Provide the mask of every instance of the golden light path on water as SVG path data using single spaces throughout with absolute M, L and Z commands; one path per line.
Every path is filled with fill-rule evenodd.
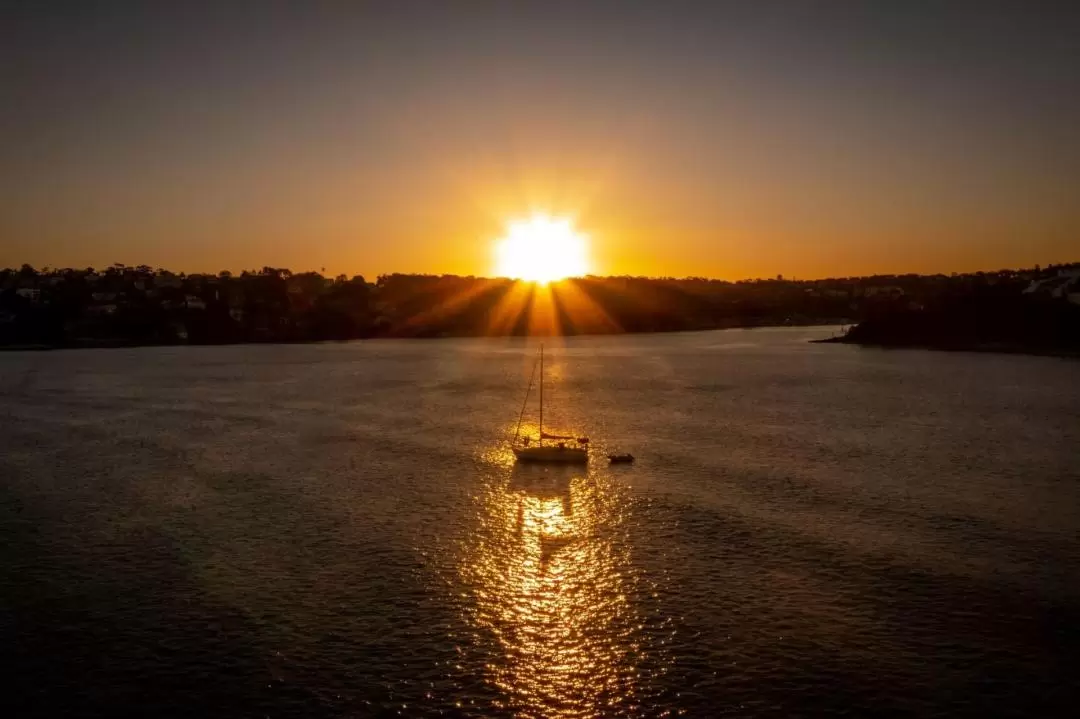
M 637 715 L 639 711 L 641 668 L 647 650 L 642 634 L 643 616 L 631 597 L 640 580 L 631 569 L 630 547 L 625 524 L 629 501 L 624 487 L 583 467 L 515 465 L 509 450 L 499 450 L 485 458 L 503 470 L 476 497 L 479 521 L 476 533 L 466 542 L 459 569 L 462 582 L 474 596 L 467 617 L 477 631 L 493 636 L 502 652 L 486 664 L 487 682 L 498 690 L 500 708 L 520 717 L 546 717 L 575 718 Z

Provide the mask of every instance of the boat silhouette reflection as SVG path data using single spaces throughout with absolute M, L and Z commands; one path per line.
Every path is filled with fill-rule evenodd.
M 519 536 L 534 534 L 540 546 L 540 562 L 545 566 L 554 553 L 569 545 L 574 539 L 572 482 L 581 472 L 567 466 L 515 465 L 511 472 L 509 491 L 519 495 L 517 529 Z
M 642 621 L 631 597 L 634 580 L 626 535 L 620 531 L 627 506 L 579 467 L 515 465 L 512 470 L 487 486 L 479 500 L 479 530 L 463 556 L 461 575 L 473 598 L 469 618 L 479 633 L 494 639 L 502 650 L 486 667 L 488 682 L 499 691 L 501 708 L 518 717 L 595 717 L 633 714 L 638 691 L 641 642 L 636 632 Z

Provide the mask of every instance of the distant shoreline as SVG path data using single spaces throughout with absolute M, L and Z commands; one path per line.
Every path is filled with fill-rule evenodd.
M 55 345 L 39 344 L 0 345 L 0 352 L 30 352 L 93 349 L 113 349 L 163 347 L 194 347 L 338 344 L 362 341 L 405 340 L 436 341 L 454 339 L 544 339 L 550 337 L 568 338 L 573 337 L 619 337 L 742 330 L 771 329 L 793 329 L 819 327 L 836 327 L 845 324 L 841 322 L 825 322 L 819 321 L 793 324 L 779 324 L 661 330 L 613 333 L 581 333 L 557 335 L 517 335 L 513 334 L 493 335 L 462 334 L 433 337 L 382 335 L 368 337 L 344 339 L 239 341 L 233 342 L 195 342 L 145 343 L 118 341 L 99 341 L 80 343 L 68 343 Z M 811 340 L 817 342 L 827 340 Z
M 935 351 L 1022 355 L 1076 359 L 1080 359 L 1080 351 L 1075 350 L 1031 347 L 1021 345 L 1001 343 L 963 343 L 949 344 L 876 342 L 855 340 L 841 336 L 808 341 L 817 344 L 846 344 L 885 350 L 926 350 Z
M 838 325 L 859 322 L 844 336 L 858 342 L 993 351 L 1032 352 L 1030 348 L 1080 350 L 1080 262 L 1069 265 L 951 276 L 894 275 L 807 280 L 783 279 L 728 282 L 694 278 L 585 277 L 568 279 L 545 288 L 504 278 L 489 279 L 448 275 L 385 275 L 370 283 L 361 276 L 328 278 L 320 274 L 268 267 L 239 275 L 181 275 L 146 265 L 39 271 L 30 266 L 0 271 L 0 350 L 29 351 L 157 346 L 314 343 L 372 339 L 562 336 L 618 336 L 630 334 Z

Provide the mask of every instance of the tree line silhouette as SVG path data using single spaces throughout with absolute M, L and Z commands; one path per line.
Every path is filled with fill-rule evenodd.
M 295 342 L 385 337 L 430 337 L 544 334 L 599 334 L 676 331 L 779 325 L 863 322 L 849 340 L 876 341 L 904 327 L 927 326 L 928 317 L 939 317 L 939 333 L 949 333 L 949 323 L 974 321 L 976 335 L 1004 323 L 1017 326 L 1058 313 L 1066 329 L 1072 308 L 1065 294 L 1044 307 L 1038 293 L 1025 293 L 1033 284 L 1077 270 L 1080 264 L 949 275 L 885 275 L 807 280 L 776 278 L 732 282 L 702 278 L 582 277 L 542 286 L 501 278 L 443 275 L 388 274 L 368 283 L 362 276 L 325 277 L 320 273 L 269 267 L 240 273 L 186 274 L 148 267 L 116 264 L 104 269 L 36 269 L 28 265 L 0 271 L 0 346 L 61 347 L 195 343 Z
M 951 287 L 926 303 L 917 305 L 883 304 L 867 308 L 859 323 L 836 341 L 870 345 L 963 350 L 983 350 L 1080 355 L 1080 270 L 1073 266 L 1057 268 L 1057 274 L 1036 276 L 1021 290 L 1017 285 L 976 283 Z

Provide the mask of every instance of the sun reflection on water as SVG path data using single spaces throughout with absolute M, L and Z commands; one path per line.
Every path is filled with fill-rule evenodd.
M 630 597 L 633 578 L 630 568 L 629 545 L 622 530 L 627 504 L 617 496 L 614 486 L 573 468 L 515 467 L 504 479 L 493 482 L 478 498 L 479 529 L 467 544 L 460 570 L 464 584 L 473 593 L 468 616 L 476 631 L 494 637 L 500 650 L 486 666 L 488 682 L 500 692 L 500 707 L 522 717 L 594 717 L 635 715 L 642 647 L 640 615 Z

